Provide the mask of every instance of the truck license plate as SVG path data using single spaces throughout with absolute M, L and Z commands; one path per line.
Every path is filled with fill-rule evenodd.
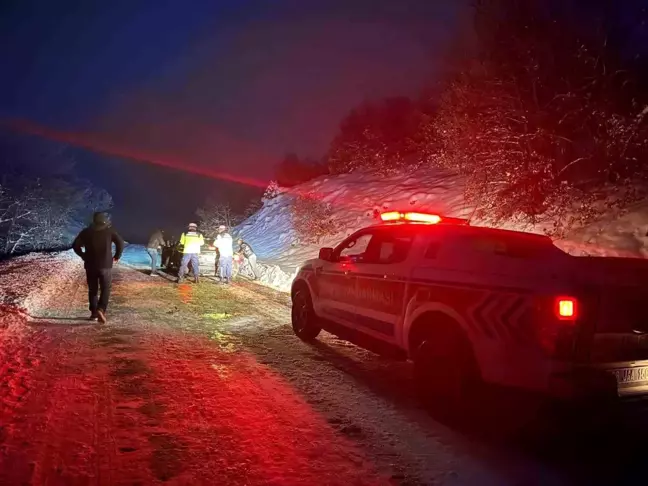
M 648 367 L 637 367 L 635 368 L 626 368 L 614 370 L 613 373 L 615 374 L 618 384 L 628 384 L 648 381 Z

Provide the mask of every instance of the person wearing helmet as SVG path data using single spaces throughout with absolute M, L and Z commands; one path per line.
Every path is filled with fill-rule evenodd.
M 195 283 L 198 283 L 199 279 L 199 256 L 201 248 L 205 243 L 203 235 L 198 232 L 198 228 L 196 223 L 190 223 L 186 232 L 181 235 L 180 244 L 183 248 L 183 254 L 178 276 L 178 283 L 181 283 L 188 272 L 188 265 L 191 263 Z
M 227 226 L 221 225 L 218 229 L 218 234 L 213 245 L 217 248 L 219 256 L 219 276 L 222 283 L 229 284 L 232 277 L 233 253 L 233 240 L 231 236 L 227 231 Z

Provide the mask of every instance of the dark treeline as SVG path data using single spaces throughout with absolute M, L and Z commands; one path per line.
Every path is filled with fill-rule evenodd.
M 573 0 L 477 0 L 474 4 L 474 30 L 462 33 L 447 56 L 447 77 L 426 88 L 418 99 L 395 98 L 363 103 L 345 117 L 323 163 L 304 162 L 301 172 L 294 170 L 299 161 L 294 155 L 280 167 L 293 167 L 289 174 L 301 174 L 285 185 L 293 185 L 326 172 L 341 173 L 362 169 L 396 171 L 436 167 L 461 173 L 466 179 L 466 199 L 476 207 L 476 216 L 496 222 L 514 219 L 523 222 L 553 224 L 552 234 L 561 235 L 574 225 L 587 223 L 610 209 L 622 210 L 646 197 L 648 122 L 647 10 L 637 1 L 622 2 Z

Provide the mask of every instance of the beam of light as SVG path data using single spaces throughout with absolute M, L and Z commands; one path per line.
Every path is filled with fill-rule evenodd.
M 128 147 L 122 147 L 103 140 L 96 135 L 61 131 L 53 129 L 24 120 L 1 120 L 0 126 L 16 132 L 39 136 L 48 139 L 80 147 L 94 152 L 117 157 L 137 162 L 180 171 L 187 173 L 264 189 L 268 186 L 266 181 L 235 175 L 202 167 L 188 165 L 178 157 L 153 155 Z M 638 252 L 615 248 L 610 245 L 587 243 L 566 239 L 557 241 L 558 246 L 574 255 L 611 256 L 623 258 L 644 258 Z M 312 198 L 317 201 L 323 201 L 330 195 L 316 191 L 307 191 L 297 186 L 290 188 L 284 188 L 283 193 L 298 196 Z M 342 199 L 338 196 L 336 204 L 336 211 L 340 211 L 343 206 L 347 210 L 357 210 L 361 212 L 366 212 L 367 208 L 358 206 L 346 198 Z
M 180 158 L 168 155 L 151 154 L 133 147 L 127 147 L 104 140 L 100 136 L 88 133 L 77 133 L 57 130 L 24 120 L 0 120 L 0 126 L 16 132 L 39 136 L 51 140 L 83 148 L 96 153 L 113 156 L 132 161 L 180 171 L 196 175 L 259 188 L 267 188 L 268 182 L 248 177 L 240 176 L 203 167 L 188 164 Z

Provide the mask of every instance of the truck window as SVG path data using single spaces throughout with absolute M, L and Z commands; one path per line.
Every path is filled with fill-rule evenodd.
M 543 238 L 538 238 L 534 236 L 518 235 L 515 234 L 511 235 L 480 235 L 466 236 L 469 244 L 472 248 L 479 252 L 486 253 L 513 258 L 530 259 L 545 256 L 554 251 L 552 242 Z
M 380 232 L 371 242 L 367 251 L 367 258 L 363 261 L 366 263 L 387 264 L 391 264 L 403 262 L 407 257 L 411 249 L 414 238 L 412 234 L 394 234 L 390 232 Z
M 351 258 L 354 260 L 363 259 L 374 234 L 370 233 L 364 233 L 355 238 L 350 240 L 345 243 L 343 248 L 339 251 L 339 258 Z

